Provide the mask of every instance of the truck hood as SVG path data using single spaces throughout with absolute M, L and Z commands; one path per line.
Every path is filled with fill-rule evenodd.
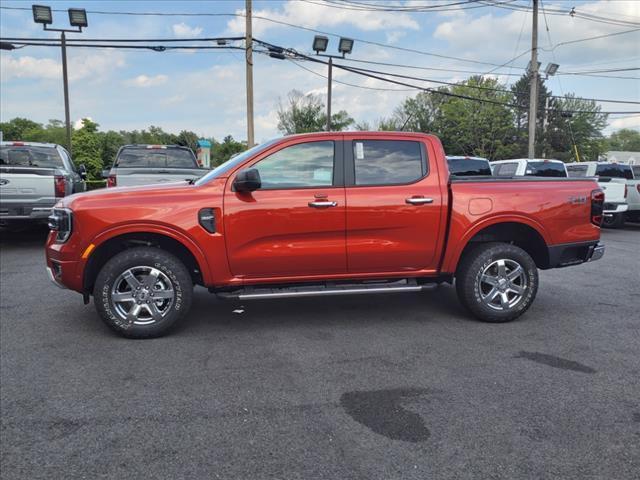
M 99 204 L 119 203 L 124 199 L 134 205 L 137 197 L 141 199 L 156 196 L 160 198 L 166 195 L 170 195 L 176 193 L 184 192 L 188 189 L 197 188 L 185 181 L 166 183 L 143 186 L 103 188 L 76 194 L 64 198 L 56 205 L 59 207 L 65 207 L 74 210 L 85 206 Z

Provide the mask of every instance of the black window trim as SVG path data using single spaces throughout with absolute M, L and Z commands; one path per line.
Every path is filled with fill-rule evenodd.
M 420 182 L 429 176 L 430 172 L 427 151 L 423 140 L 403 139 L 361 138 L 359 139 L 344 140 L 344 185 L 350 188 L 400 186 L 406 186 L 415 184 Z M 420 147 L 421 162 L 422 170 L 422 176 L 414 181 L 402 183 L 359 184 L 355 184 L 355 162 L 353 152 L 354 146 L 354 142 L 364 142 L 367 141 L 384 141 L 411 142 L 418 143 Z
M 343 140 L 333 139 L 315 139 L 311 140 L 307 139 L 299 142 L 287 144 L 287 145 L 270 152 L 263 156 L 236 170 L 233 174 L 234 179 L 238 172 L 246 169 L 257 168 L 256 165 L 263 160 L 287 148 L 299 145 L 311 143 L 329 142 L 333 142 L 334 146 L 333 180 L 331 185 L 299 186 L 295 187 L 261 188 L 255 191 L 276 191 L 299 190 L 312 190 L 340 188 L 344 188 L 344 155 Z

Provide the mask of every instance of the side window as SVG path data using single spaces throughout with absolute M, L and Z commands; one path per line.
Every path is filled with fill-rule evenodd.
M 426 158 L 423 158 L 422 150 L 419 142 L 413 141 L 359 140 L 353 142 L 353 154 L 355 173 L 355 185 L 382 185 L 405 184 L 415 182 L 427 174 Z
M 252 167 L 259 171 L 262 183 L 262 189 L 276 189 L 299 188 L 333 185 L 334 157 L 334 141 L 317 141 L 289 146 L 261 160 Z
M 505 163 L 496 165 L 494 172 L 494 176 L 513 176 L 516 174 L 518 163 Z
M 65 148 L 61 147 L 60 147 L 59 151 L 61 155 L 65 161 L 65 164 L 68 164 L 73 172 L 77 172 L 76 167 L 70 156 L 68 152 Z

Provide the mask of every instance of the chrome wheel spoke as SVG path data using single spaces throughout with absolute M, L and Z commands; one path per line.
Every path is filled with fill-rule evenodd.
M 483 274 L 481 277 L 481 282 L 487 283 L 488 284 L 492 286 L 497 286 L 498 284 L 498 278 L 487 274 Z
M 506 292 L 502 292 L 501 294 L 500 292 L 500 305 L 502 309 L 505 309 L 509 307 L 509 300 L 508 295 Z
M 518 278 L 518 277 L 524 273 L 524 271 L 520 265 L 519 265 L 511 271 L 507 275 L 508 280 L 513 281 Z
M 483 296 L 483 301 L 491 303 L 500 292 L 498 288 L 494 286 L 487 294 Z
M 154 320 L 157 321 L 162 319 L 162 314 L 158 308 L 158 307 L 153 301 L 149 303 L 144 305 Z
M 160 274 L 160 271 L 156 269 L 151 269 L 150 273 L 147 276 L 144 282 L 145 286 L 150 289 L 154 288 Z
M 168 289 L 166 290 L 154 290 L 153 292 L 152 299 L 167 299 L 172 298 L 174 297 L 174 293 L 173 289 Z
M 141 305 L 137 304 L 134 304 L 127 314 L 126 318 L 130 323 L 134 323 L 137 319 L 138 321 L 138 316 L 141 310 Z
M 498 278 L 506 278 L 506 268 L 505 261 L 503 260 L 499 260 L 495 263 L 497 264 Z
M 124 292 L 122 293 L 116 293 L 112 294 L 112 300 L 115 302 L 134 302 L 135 300 L 133 296 L 133 292 Z
M 519 285 L 514 284 L 510 284 L 508 291 L 515 293 L 516 295 L 520 295 L 524 294 L 525 290 L 525 288 Z
M 122 276 L 131 289 L 134 290 L 141 287 L 141 283 L 138 280 L 134 275 L 131 270 L 127 270 Z

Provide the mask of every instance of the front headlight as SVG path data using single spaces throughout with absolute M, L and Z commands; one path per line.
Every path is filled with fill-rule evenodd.
M 52 213 L 48 218 L 48 225 L 51 230 L 56 232 L 56 241 L 59 243 L 64 243 L 68 240 L 72 233 L 73 223 L 72 219 L 73 215 L 71 210 L 67 208 L 53 208 Z

